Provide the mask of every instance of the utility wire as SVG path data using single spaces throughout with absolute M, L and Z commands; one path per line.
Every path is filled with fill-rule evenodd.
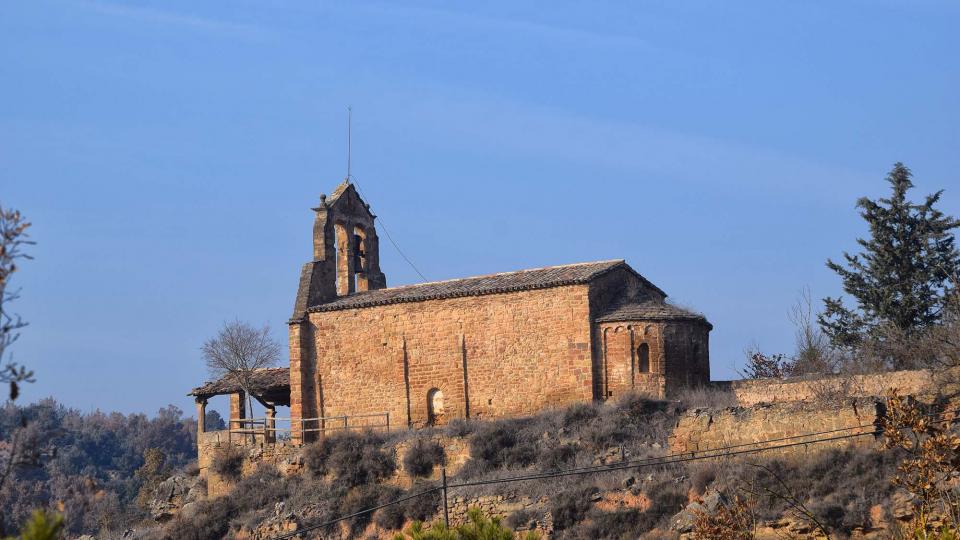
M 721 454 L 702 456 L 693 456 L 671 460 L 641 464 L 631 463 L 623 463 L 590 470 L 582 469 L 573 469 L 550 473 L 516 476 L 507 478 L 448 484 L 447 489 L 454 488 L 498 484 L 522 481 L 580 475 L 629 469 L 649 467 L 745 454 L 792 447 L 802 445 L 841 440 L 867 435 L 873 435 L 874 431 L 862 433 L 843 435 L 827 438 L 745 450 Z M 301 528 L 286 534 L 274 537 L 273 540 L 282 540 L 292 538 L 300 534 L 325 527 L 395 504 L 435 491 L 444 489 L 440 487 L 436 487 L 418 494 L 409 496 L 322 523 Z
M 787 437 L 773 439 L 696 451 L 680 453 L 654 458 L 619 462 L 615 464 L 569 469 L 557 472 L 515 476 L 506 478 L 447 484 L 447 489 L 465 487 L 498 484 L 539 479 L 544 479 L 630 469 L 638 469 L 642 468 L 742 455 L 806 445 L 850 439 L 868 435 L 879 436 L 881 432 L 879 425 L 859 425 Z M 283 540 L 295 537 L 300 534 L 325 527 L 443 489 L 439 486 L 323 523 L 305 527 L 273 538 L 273 540 Z M 771 446 L 766 446 L 728 452 L 732 449 L 829 434 L 859 429 L 872 427 L 871 431 L 834 436 L 820 439 L 793 442 Z M 944 416 L 954 411 L 945 411 L 940 413 L 926 415 L 931 417 Z
M 392 237 L 389 232 L 382 217 L 378 216 L 380 226 L 386 235 L 388 239 L 400 255 L 424 281 L 429 281 L 424 275 L 405 254 L 401 249 L 397 243 Z M 352 180 L 357 189 L 365 200 L 366 197 L 356 180 L 356 177 L 348 173 L 348 180 Z
M 628 469 L 635 469 L 695 461 L 755 453 L 771 450 L 848 439 L 868 435 L 875 435 L 874 431 L 835 436 L 827 438 L 796 442 L 711 455 L 691 455 L 687 457 L 639 464 L 626 462 L 596 468 L 592 470 L 567 470 L 550 473 L 537 474 L 471 482 L 466 482 L 455 484 L 448 484 L 448 488 L 477 486 L 540 479 L 554 478 Z

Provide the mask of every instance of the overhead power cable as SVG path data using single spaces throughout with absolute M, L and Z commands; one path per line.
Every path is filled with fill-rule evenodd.
M 744 455 L 794 447 L 856 438 L 869 435 L 880 436 L 880 426 L 868 424 L 809 433 L 800 435 L 770 439 L 697 451 L 686 452 L 651 458 L 618 462 L 613 464 L 568 469 L 554 472 L 514 476 L 506 478 L 447 484 L 447 489 L 563 477 L 631 469 L 636 469 L 680 463 Z M 434 492 L 444 490 L 443 486 L 436 487 L 326 522 L 305 527 L 273 538 L 272 540 L 286 540 L 303 533 L 327 527 L 343 521 L 373 512 L 377 510 Z M 809 440 L 795 440 L 867 428 L 871 430 L 862 432 Z M 746 447 L 792 440 L 796 442 L 742 449 Z M 931 417 L 942 417 L 954 411 L 945 411 L 940 413 L 925 415 Z M 742 450 L 729 451 L 738 448 Z
M 401 249 L 396 241 L 392 238 L 382 217 L 383 216 L 378 216 L 379 223 L 381 228 L 386 235 L 388 239 L 400 255 L 420 277 L 424 281 L 429 281 L 424 275 L 414 264 Z M 360 187 L 356 180 L 356 177 L 348 173 L 348 179 L 352 180 L 357 189 L 363 198 L 367 198 Z
M 765 451 L 846 439 L 867 435 L 874 435 L 873 431 L 861 433 L 844 435 L 827 438 L 745 450 L 716 455 L 683 457 L 678 459 L 638 464 L 627 462 L 589 469 L 574 469 L 548 473 L 516 476 L 506 478 L 447 484 L 447 489 L 456 488 L 507 483 L 523 481 L 581 475 L 629 469 L 635 469 L 731 456 Z M 437 487 L 420 493 L 402 498 L 322 523 L 304 527 L 288 533 L 274 537 L 273 540 L 283 540 L 292 538 L 300 534 L 327 527 L 336 523 L 366 514 L 391 505 L 406 501 L 443 488 Z

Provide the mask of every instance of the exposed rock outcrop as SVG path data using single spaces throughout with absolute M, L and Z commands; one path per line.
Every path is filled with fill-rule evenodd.
M 206 484 L 200 477 L 177 474 L 161 482 L 154 491 L 154 497 L 149 503 L 149 513 L 156 522 L 163 522 L 168 520 L 179 513 L 188 514 L 196 509 L 196 502 L 206 497 Z

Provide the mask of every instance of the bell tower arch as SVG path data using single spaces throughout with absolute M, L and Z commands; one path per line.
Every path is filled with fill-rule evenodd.
M 292 320 L 302 319 L 309 307 L 331 301 L 339 297 L 364 291 L 386 288 L 386 278 L 379 266 L 379 242 L 375 225 L 376 216 L 370 211 L 369 204 L 363 201 L 355 187 L 349 180 L 345 180 L 329 196 L 321 195 L 319 205 L 312 209 L 315 213 L 313 232 L 313 260 L 303 267 Z

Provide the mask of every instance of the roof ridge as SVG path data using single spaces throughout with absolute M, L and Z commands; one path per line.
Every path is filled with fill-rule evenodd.
M 680 319 L 701 321 L 712 327 L 703 313 L 692 308 L 682 307 L 666 300 L 650 299 L 626 299 L 611 307 L 596 317 L 595 322 L 612 322 L 635 319 L 640 320 L 659 320 Z
M 491 278 L 517 274 L 527 272 L 531 272 L 591 265 L 625 263 L 625 259 L 610 259 L 608 260 L 590 261 L 566 264 L 523 269 L 511 271 L 477 275 L 441 280 L 422 282 L 381 289 L 377 289 L 378 291 L 389 290 L 395 290 L 407 288 L 412 288 L 421 286 L 434 285 L 474 279 Z M 374 292 L 372 291 L 362 291 L 365 292 Z
M 359 292 L 307 307 L 307 311 L 312 312 L 357 308 L 398 303 L 415 302 L 437 299 L 505 293 L 526 290 L 531 290 L 587 283 L 617 268 L 624 267 L 633 271 L 622 258 L 598 261 L 583 262 L 526 269 L 438 281 L 421 283 Z

